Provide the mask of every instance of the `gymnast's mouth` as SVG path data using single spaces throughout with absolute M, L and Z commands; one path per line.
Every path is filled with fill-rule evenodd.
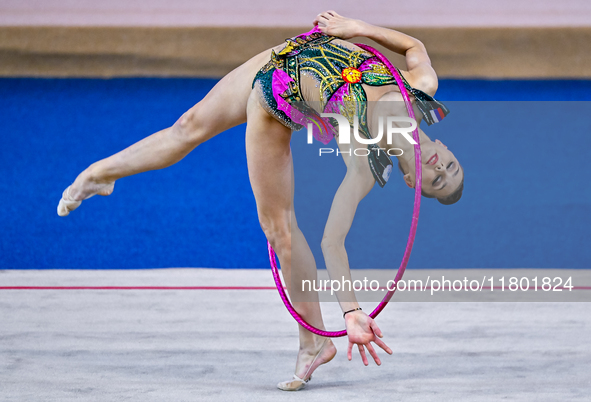
M 438 162 L 438 154 L 436 153 L 425 163 L 428 165 L 433 165 Z

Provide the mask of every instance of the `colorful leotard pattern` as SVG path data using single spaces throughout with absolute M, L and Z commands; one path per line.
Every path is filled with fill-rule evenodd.
M 257 74 L 253 83 L 253 88 L 258 86 L 261 92 L 264 108 L 280 122 L 296 132 L 312 123 L 312 131 L 315 138 L 326 145 L 338 132 L 338 126 L 335 118 L 324 118 L 303 99 L 299 78 L 304 74 L 311 75 L 318 84 L 322 113 L 337 113 L 346 117 L 352 127 L 354 123 L 354 115 L 359 116 L 358 131 L 367 138 L 372 138 L 367 125 L 367 96 L 362 84 L 377 86 L 397 84 L 393 74 L 375 55 L 365 49 L 353 50 L 332 42 L 337 38 L 324 34 L 316 27 L 311 31 L 286 40 L 286 46 L 279 52 L 272 51 L 271 59 Z M 415 97 L 416 104 L 422 113 L 425 121 L 430 125 L 443 119 L 450 111 L 443 104 L 427 94 L 410 86 L 401 74 L 406 90 Z M 385 186 L 392 170 L 392 161 L 386 153 L 380 150 L 377 144 L 369 144 L 369 163 L 374 177 L 381 187 Z

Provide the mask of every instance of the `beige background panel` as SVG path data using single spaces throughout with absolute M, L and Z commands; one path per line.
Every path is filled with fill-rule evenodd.
M 306 26 L 290 28 L 238 27 L 231 28 L 181 27 L 0 27 L 0 76 L 69 77 L 164 76 L 173 77 L 220 77 L 259 52 L 282 42 L 289 37 L 305 31 Z M 405 32 L 422 40 L 427 46 L 434 66 L 440 77 L 546 78 L 591 78 L 591 27 L 567 28 L 406 28 Z M 404 66 L 402 57 L 385 52 L 399 66 Z
M 359 18 L 378 25 L 400 27 L 426 26 L 430 27 L 503 26 L 525 27 L 546 26 L 591 26 L 591 2 L 587 0 L 496 0 L 492 1 L 470 0 L 416 0 L 408 1 L 374 0 L 369 1 L 355 0 L 300 0 L 296 1 L 276 0 L 218 0 L 214 1 L 196 0 L 0 0 L 0 25 L 75 26 L 281 26 L 308 26 L 319 12 L 334 9 L 343 15 Z

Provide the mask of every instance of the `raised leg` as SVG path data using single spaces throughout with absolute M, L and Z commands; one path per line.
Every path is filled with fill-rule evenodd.
M 95 195 L 111 195 L 115 181 L 121 178 L 146 171 L 165 168 L 179 161 L 200 144 L 228 129 L 246 121 L 246 108 L 251 89 L 252 82 L 256 73 L 269 58 L 270 49 L 254 57 L 231 72 L 218 82 L 205 98 L 181 116 L 174 125 L 147 137 L 116 154 L 92 164 L 79 175 L 71 186 L 64 191 L 58 210 L 58 215 L 65 216 L 79 206 L 81 201 Z
M 314 258 L 303 235 L 297 226 L 293 209 L 292 189 L 293 177 L 292 157 L 290 147 L 291 132 L 268 114 L 260 105 L 254 91 L 247 106 L 248 122 L 246 133 L 246 147 L 250 180 L 256 200 L 259 219 L 263 230 L 278 256 L 283 276 L 295 309 L 308 322 L 318 328 L 324 329 L 317 293 L 303 293 L 301 287 L 297 285 L 302 280 L 316 280 L 317 274 Z M 296 365 L 295 375 L 306 381 L 316 367 L 331 360 L 336 353 L 336 349 L 331 341 L 313 334 L 300 326 L 300 349 Z M 295 380 L 284 383 L 282 389 L 296 390 L 303 382 Z

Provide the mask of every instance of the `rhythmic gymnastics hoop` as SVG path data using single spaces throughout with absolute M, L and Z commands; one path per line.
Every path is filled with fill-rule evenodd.
M 420 140 L 417 127 L 413 132 L 413 138 L 418 143 L 414 145 L 416 178 L 414 205 L 410 231 L 405 250 L 401 263 L 394 280 L 395 285 L 401 279 L 405 271 L 413 246 L 417 228 L 420 209 L 422 178 L 422 173 Z M 274 251 L 270 243 L 267 241 L 270 262 L 275 283 L 281 298 L 287 309 L 296 321 L 303 327 L 315 334 L 325 337 L 341 337 L 347 334 L 346 330 L 336 331 L 329 331 L 321 330 L 307 323 L 295 310 L 286 293 L 280 278 Z M 408 93 L 398 72 L 385 56 L 375 49 L 367 45 L 361 44 L 356 45 L 372 53 L 389 68 L 394 77 L 403 97 L 410 118 L 416 119 L 413 109 Z M 393 290 L 389 290 L 379 305 L 368 315 L 374 319 L 385 307 L 393 296 L 396 289 L 396 285 Z

